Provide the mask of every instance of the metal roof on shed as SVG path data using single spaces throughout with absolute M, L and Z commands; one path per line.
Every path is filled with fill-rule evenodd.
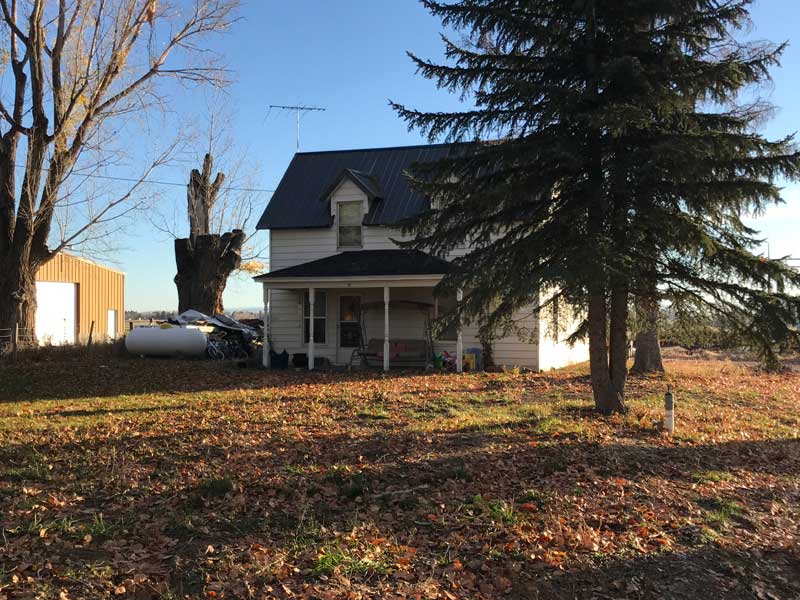
M 345 171 L 355 172 L 358 176 L 367 175 L 376 182 L 382 196 L 371 202 L 369 211 L 364 220 L 364 225 L 389 225 L 429 209 L 430 201 L 412 189 L 404 173 L 416 162 L 429 162 L 446 157 L 454 146 L 449 144 L 411 146 L 354 150 L 296 153 L 257 225 L 257 229 L 279 229 L 325 227 L 332 225 L 332 217 L 328 198 L 324 197 L 326 192 Z

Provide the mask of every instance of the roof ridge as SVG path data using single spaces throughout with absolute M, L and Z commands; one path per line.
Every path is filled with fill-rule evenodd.
M 59 256 L 68 257 L 88 264 L 93 266 L 119 274 L 125 276 L 127 273 L 121 270 L 96 261 L 77 254 L 62 250 L 56 253 L 51 259 L 51 260 Z
M 454 146 L 471 143 L 469 142 L 445 142 L 447 143 L 423 144 L 403 145 L 365 148 L 342 149 L 336 150 L 326 150 L 310 151 L 296 152 L 295 155 L 305 155 L 326 154 L 339 153 L 364 152 L 394 150 L 437 147 Z

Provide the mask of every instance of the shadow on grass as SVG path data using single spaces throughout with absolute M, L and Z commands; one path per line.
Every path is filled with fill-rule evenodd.
M 800 597 L 800 556 L 795 552 L 765 548 L 752 548 L 741 550 L 722 549 L 714 546 L 704 546 L 685 553 L 668 552 L 640 557 L 625 561 L 610 561 L 590 567 L 552 573 L 536 572 L 535 568 L 522 570 L 522 574 L 512 579 L 512 590 L 506 597 L 515 600 L 562 599 L 634 598 L 688 600 L 723 598 L 731 600 L 750 600 L 754 598 L 787 599 Z
M 186 404 L 174 405 L 176 404 L 169 405 L 148 407 L 128 408 L 115 408 L 88 410 L 67 410 L 57 409 L 47 412 L 48 417 L 59 417 L 63 418 L 82 417 L 89 417 L 115 415 L 131 415 L 153 413 L 168 411 L 186 410 L 192 408 Z
M 5 403 L 108 398 L 123 396 L 154 395 L 163 396 L 178 393 L 196 393 L 277 388 L 301 384 L 329 384 L 428 376 L 424 371 L 398 371 L 388 374 L 368 372 L 352 374 L 332 371 L 309 372 L 304 370 L 271 371 L 258 368 L 240 369 L 236 363 L 181 359 L 123 358 L 100 355 L 90 357 L 86 360 L 6 363 L 0 367 L 0 404 Z

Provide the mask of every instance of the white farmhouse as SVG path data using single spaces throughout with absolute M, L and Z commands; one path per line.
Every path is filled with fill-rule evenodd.
M 466 247 L 443 259 L 396 247 L 395 240 L 406 239 L 395 224 L 430 208 L 430 201 L 412 189 L 404 173 L 416 162 L 432 161 L 447 155 L 453 147 L 445 144 L 355 150 L 296 153 L 258 224 L 259 229 L 269 230 L 269 272 L 254 279 L 263 285 L 267 333 L 275 351 L 306 356 L 309 369 L 324 362 L 343 366 L 363 357 L 387 370 L 395 366 L 427 366 L 435 355 L 452 354 L 458 370 L 462 369 L 464 353 L 479 347 L 476 324 L 443 332 L 433 338 L 430 323 L 458 299 L 437 297 L 433 290 L 448 270 L 448 258 L 470 251 Z M 531 307 L 519 313 L 518 320 L 527 334 L 493 340 L 494 364 L 544 370 L 588 359 L 585 345 L 571 347 L 547 338 L 545 328 L 534 309 L 539 298 L 531 298 Z M 270 354 L 265 351 L 265 366 Z

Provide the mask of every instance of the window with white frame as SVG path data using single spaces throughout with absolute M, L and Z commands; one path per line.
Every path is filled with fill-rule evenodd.
M 362 221 L 363 219 L 361 202 L 341 202 L 337 204 L 338 243 L 339 248 L 360 248 L 362 245 Z
M 324 292 L 315 291 L 314 318 L 314 344 L 326 344 L 327 305 L 327 294 Z M 309 292 L 305 291 L 304 296 L 303 321 L 303 343 L 307 344 L 309 340 L 310 324 L 310 309 Z

